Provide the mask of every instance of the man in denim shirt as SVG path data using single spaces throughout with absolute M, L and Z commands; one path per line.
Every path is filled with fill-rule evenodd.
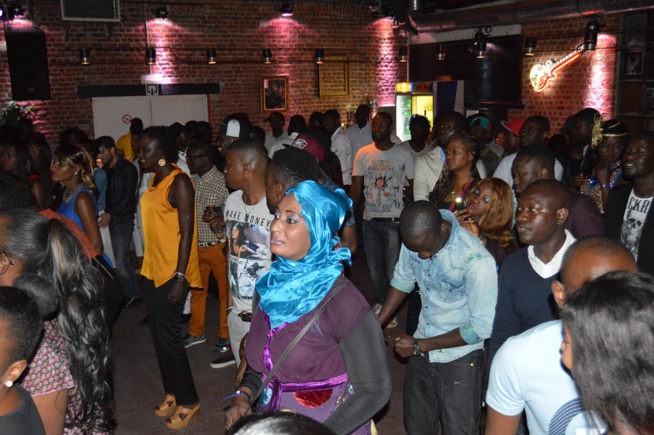
M 419 201 L 405 207 L 400 218 L 400 227 L 403 243 L 388 295 L 380 314 L 380 323 L 385 324 L 417 282 L 420 287 L 423 302 L 418 329 L 414 338 L 405 334 L 395 339 L 395 351 L 401 356 L 409 358 L 404 387 L 404 417 L 408 434 L 434 434 L 441 420 L 444 435 L 457 434 L 465 435 L 477 432 L 481 398 L 483 340 L 489 338 L 493 322 L 498 289 L 496 266 L 492 257 L 475 237 L 461 228 L 453 214 L 445 210 L 437 210 L 428 201 Z

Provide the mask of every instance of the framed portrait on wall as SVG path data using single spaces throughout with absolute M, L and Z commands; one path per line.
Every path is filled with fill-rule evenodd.
M 622 58 L 622 74 L 624 78 L 638 78 L 642 77 L 644 64 L 643 59 L 643 52 L 638 50 L 639 51 L 627 51 L 623 53 Z
M 266 76 L 260 78 L 261 110 L 262 112 L 273 111 L 284 111 L 288 109 L 288 76 Z

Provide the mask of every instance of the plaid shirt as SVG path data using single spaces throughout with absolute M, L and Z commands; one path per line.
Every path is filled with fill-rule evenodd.
M 223 206 L 229 194 L 225 182 L 224 175 L 217 170 L 214 165 L 211 170 L 202 176 L 195 174 L 192 175 L 192 179 L 195 186 L 195 197 L 196 211 L 198 223 L 198 243 L 222 242 L 226 239 L 218 240 L 216 235 L 210 228 L 209 224 L 203 221 L 202 217 L 207 206 Z

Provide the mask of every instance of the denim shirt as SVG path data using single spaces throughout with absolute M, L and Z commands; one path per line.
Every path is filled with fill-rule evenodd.
M 495 313 L 498 289 L 498 280 L 495 261 L 478 239 L 460 226 L 452 213 L 446 210 L 440 210 L 441 216 L 452 225 L 450 237 L 444 247 L 429 259 L 421 259 L 416 252 L 410 251 L 403 243 L 391 284 L 394 288 L 409 294 L 417 281 L 420 287 L 422 306 L 418 328 L 414 336 L 418 338 L 429 338 L 441 335 L 458 328 L 463 339 L 468 344 L 460 347 L 433 350 L 428 353 L 430 362 L 450 362 L 483 347 L 483 340 L 490 337 Z

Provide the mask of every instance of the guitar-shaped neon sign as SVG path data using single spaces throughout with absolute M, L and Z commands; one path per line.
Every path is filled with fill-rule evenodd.
M 551 59 L 533 66 L 530 71 L 530 81 L 533 88 L 536 92 L 541 92 L 545 90 L 548 84 L 548 81 L 556 77 L 556 72 L 562 69 L 575 61 L 582 56 L 584 49 L 583 44 L 582 44 L 570 53 L 556 61 Z

